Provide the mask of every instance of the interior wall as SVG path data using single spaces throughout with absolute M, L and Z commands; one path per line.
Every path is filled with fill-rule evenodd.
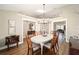
M 66 39 L 67 37 L 67 42 L 69 42 L 70 36 L 74 36 L 75 35 L 79 37 L 79 25 L 78 27 L 79 23 L 79 13 L 77 13 L 79 9 L 78 10 L 78 5 L 68 5 L 63 7 L 57 10 L 61 11 L 60 12 L 60 17 L 55 18 L 51 19 L 53 20 L 52 25 L 53 25 L 53 22 L 57 21 L 61 21 L 63 19 L 67 19 L 67 32 L 66 37 L 67 35 Z M 53 31 L 53 26 L 52 26 L 51 30 Z
M 63 17 L 67 18 L 67 37 L 69 40 L 70 36 L 78 35 L 79 34 L 79 26 L 78 26 L 79 25 L 79 14 L 77 12 L 79 9 L 77 9 L 78 8 L 78 6 L 76 7 L 76 5 L 71 5 L 61 8 L 62 14 Z M 77 9 L 77 10 L 76 10 Z
M 78 49 L 79 49 L 79 45 L 78 47 L 79 43 L 79 25 L 78 27 L 79 23 L 79 12 L 78 14 L 79 8 L 78 9 L 79 5 L 69 5 L 71 6 L 67 6 L 61 9 L 62 11 L 62 16 L 67 18 L 68 22 L 67 20 L 67 26 L 68 24 L 67 29 L 67 34 L 68 40 L 70 40 L 72 44 L 72 47 Z M 74 39 L 70 39 L 70 36 L 75 37 L 73 36 L 78 36 L 78 40 Z
M 9 36 L 8 31 L 8 20 L 15 20 L 16 22 L 16 34 L 19 35 L 20 35 L 20 43 L 22 40 L 22 33 L 21 35 L 22 31 L 22 22 L 21 24 L 22 20 L 22 16 L 19 14 L 12 12 L 4 11 L 0 11 L 0 25 L 1 23 L 0 28 L 0 33 L 1 31 L 0 36 L 0 47 L 6 46 L 5 45 L 5 37 L 8 36 Z
M 29 31 L 29 22 L 27 21 L 23 21 L 23 37 L 24 39 L 27 34 L 28 29 Z
M 23 31 L 23 28 L 22 30 L 23 25 L 22 20 L 25 19 L 32 19 L 34 18 L 23 15 L 22 14 L 10 11 L 6 11 L 0 10 L 0 49 L 2 49 L 6 48 L 5 43 L 5 37 L 8 36 L 9 36 L 8 31 L 8 20 L 15 20 L 16 22 L 16 34 L 19 35 L 20 35 L 20 43 L 23 43 L 23 33 L 22 35 Z
M 23 20 L 23 38 L 25 38 L 27 34 L 28 31 L 35 31 L 36 27 L 35 29 L 36 25 L 35 27 L 35 22 L 25 20 L 24 22 Z M 34 27 L 34 29 L 30 30 L 29 28 L 29 24 L 31 24 L 32 23 Z

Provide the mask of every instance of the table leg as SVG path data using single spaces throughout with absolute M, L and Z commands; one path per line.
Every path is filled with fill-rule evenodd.
M 41 55 L 43 55 L 43 44 L 41 44 Z

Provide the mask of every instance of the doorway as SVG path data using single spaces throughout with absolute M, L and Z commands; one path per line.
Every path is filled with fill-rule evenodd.
M 32 31 L 35 31 L 35 27 L 36 29 L 35 24 L 37 23 L 30 21 L 24 20 L 23 23 L 23 38 L 27 38 L 25 37 L 28 36 L 28 31 L 29 33 L 30 35 Z
M 66 21 L 62 21 L 60 22 L 54 22 L 54 31 L 56 31 L 60 29 L 64 31 L 64 35 L 66 32 Z
M 53 24 L 53 30 L 56 31 L 62 31 L 64 34 L 63 33 L 64 39 L 59 39 L 58 41 L 60 46 L 65 40 L 67 43 L 67 20 L 66 19 L 61 21 L 57 20 L 59 21 L 54 21 Z

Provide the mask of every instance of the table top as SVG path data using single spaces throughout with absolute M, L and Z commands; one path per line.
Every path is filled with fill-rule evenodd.
M 31 41 L 38 44 L 44 43 L 50 41 L 52 37 L 51 35 L 44 36 L 40 35 L 36 36 L 35 36 L 31 38 Z

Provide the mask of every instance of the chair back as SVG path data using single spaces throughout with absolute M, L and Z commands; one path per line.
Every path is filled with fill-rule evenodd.
M 31 38 L 29 36 L 26 40 L 27 42 L 28 52 L 27 53 L 28 55 L 32 55 L 33 53 L 32 45 Z
M 31 33 L 34 35 L 32 36 L 36 36 L 36 32 Z
M 28 48 L 32 48 L 32 44 L 31 39 L 29 36 L 27 40 Z
M 55 32 L 54 34 L 53 32 L 53 38 L 51 40 L 51 47 L 57 46 L 55 45 L 58 44 L 58 37 Z

